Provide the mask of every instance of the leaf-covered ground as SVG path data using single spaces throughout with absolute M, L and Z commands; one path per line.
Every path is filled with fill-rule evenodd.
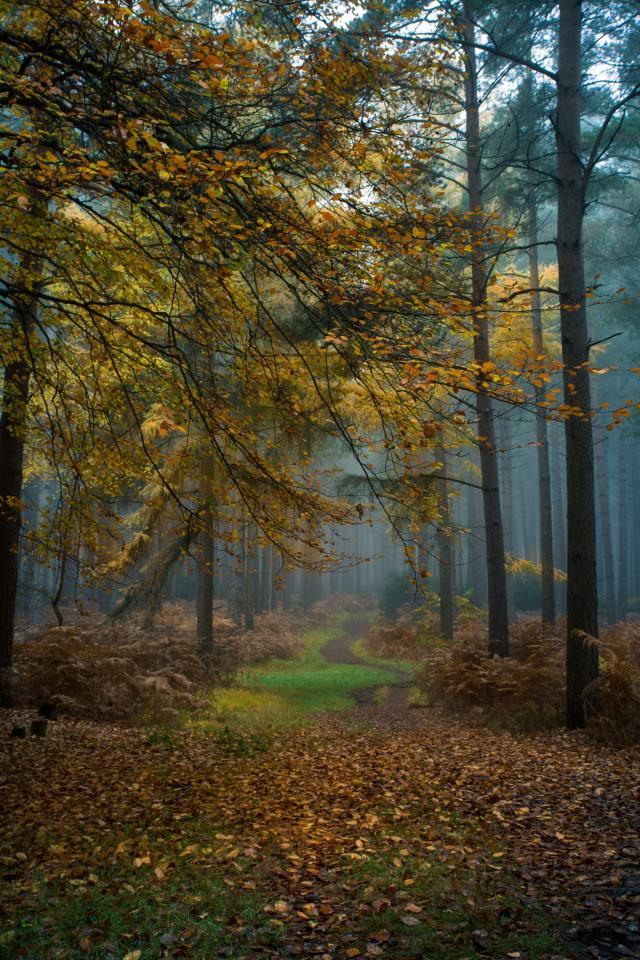
M 5 891 L 0 957 L 50 958 L 266 957 L 365 958 L 551 958 L 639 956 L 640 854 L 639 756 L 594 746 L 579 734 L 556 733 L 530 737 L 483 731 L 432 713 L 383 703 L 344 713 L 320 715 L 312 725 L 247 736 L 232 731 L 153 734 L 60 720 L 47 739 L 2 740 L 5 763 L 0 789 L 3 829 L 0 852 Z

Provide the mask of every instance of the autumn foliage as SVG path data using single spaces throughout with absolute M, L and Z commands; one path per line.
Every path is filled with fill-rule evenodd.
M 193 611 L 180 604 L 166 604 L 151 630 L 140 615 L 129 618 L 126 624 L 64 627 L 42 631 L 38 638 L 18 646 L 16 661 L 16 697 L 20 705 L 36 707 L 44 701 L 56 704 L 61 715 L 134 723 L 176 723 L 181 711 L 194 711 L 200 702 L 200 694 L 216 683 L 227 681 L 243 666 L 272 658 L 289 659 L 300 649 L 300 635 L 289 618 L 268 613 L 257 616 L 253 630 L 242 631 L 228 618 L 219 615 L 215 620 L 216 640 L 215 653 L 203 659 L 195 638 Z
M 427 663 L 419 677 L 419 685 L 431 702 L 450 710 L 466 713 L 480 722 L 516 730 L 534 730 L 562 725 L 565 682 L 565 652 L 562 620 L 553 626 L 526 619 L 513 625 L 513 649 L 511 658 L 487 658 L 482 637 L 477 630 L 460 629 L 458 642 L 451 647 L 430 648 Z M 622 745 L 640 741 L 640 663 L 638 658 L 640 627 L 637 623 L 624 623 L 604 630 L 599 641 L 594 640 L 601 658 L 601 676 L 588 687 L 585 693 L 588 731 L 597 739 Z

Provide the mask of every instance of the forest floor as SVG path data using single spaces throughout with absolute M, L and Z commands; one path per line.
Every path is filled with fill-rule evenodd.
M 406 703 L 409 675 L 396 664 L 365 663 L 352 649 L 364 620 L 344 617 L 315 632 L 308 657 L 297 664 L 269 664 L 248 673 L 243 686 L 229 692 L 224 718 L 174 731 L 129 729 L 67 719 L 56 722 L 46 739 L 9 740 L 4 728 L 14 717 L 2 718 L 2 747 L 0 864 L 5 891 L 0 957 L 39 960 L 189 958 L 319 958 L 325 960 L 379 957 L 422 960 L 532 959 L 640 957 L 640 756 L 595 745 L 578 733 L 554 732 L 528 736 L 485 730 Z M 262 711 L 271 722 L 257 723 Z

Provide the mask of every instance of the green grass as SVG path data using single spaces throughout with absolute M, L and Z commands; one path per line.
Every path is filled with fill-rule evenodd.
M 193 728 L 208 731 L 224 724 L 260 730 L 302 725 L 319 712 L 350 709 L 354 704 L 353 692 L 362 688 L 387 684 L 390 678 L 389 672 L 375 666 L 328 663 L 322 653 L 324 645 L 342 634 L 353 614 L 343 612 L 334 616 L 328 625 L 310 630 L 303 636 L 303 648 L 295 660 L 273 660 L 243 672 L 233 686 L 215 688 L 212 692 L 208 711 L 186 722 Z

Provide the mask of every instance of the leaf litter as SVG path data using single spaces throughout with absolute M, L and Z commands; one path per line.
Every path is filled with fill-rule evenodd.
M 215 737 L 184 732 L 156 742 L 141 732 L 70 719 L 58 722 L 48 740 L 3 738 L 4 766 L 0 788 L 4 824 L 0 853 L 6 897 L 0 956 L 37 958 L 108 957 L 226 957 L 415 958 L 604 958 L 640 956 L 640 842 L 639 753 L 595 745 L 578 733 L 552 732 L 531 736 L 481 730 L 430 711 L 395 712 L 373 707 L 370 716 L 322 716 L 312 728 L 274 733 L 260 753 L 233 756 Z M 71 900 L 76 913 L 61 924 L 57 918 Z M 146 896 L 152 905 L 146 923 L 137 917 Z M 96 921 L 95 898 L 111 907 Z

